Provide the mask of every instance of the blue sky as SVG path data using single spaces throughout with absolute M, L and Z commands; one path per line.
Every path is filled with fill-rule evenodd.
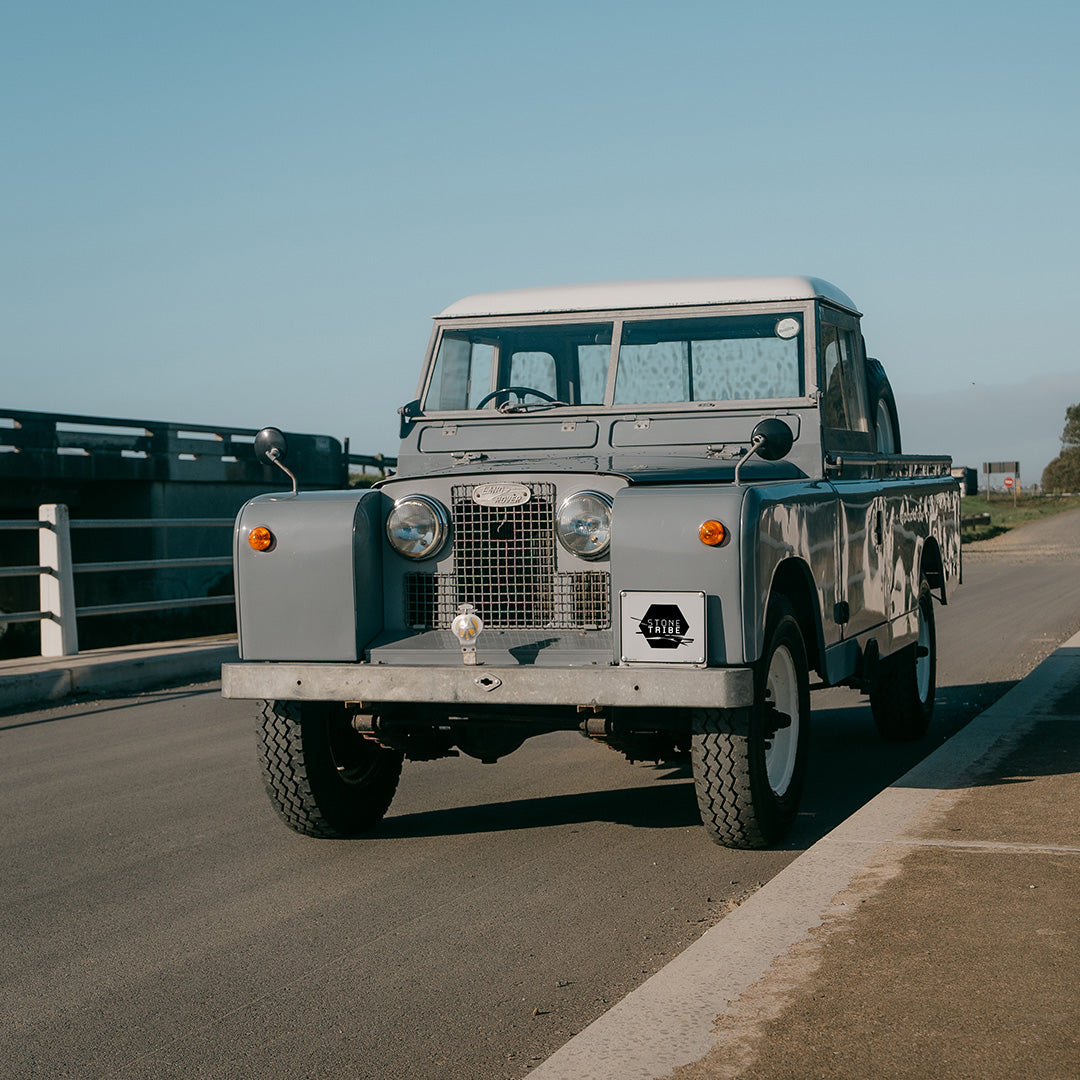
M 252 3 L 38 2 L 0 5 L 0 83 L 5 167 L 0 172 L 0 406 L 348 435 L 356 452 L 395 452 L 397 406 L 412 396 L 433 313 L 467 293 L 548 283 L 709 274 L 808 273 L 833 280 L 860 304 L 869 350 L 883 359 L 897 392 L 906 450 L 952 453 L 959 463 L 1018 458 L 1029 483 L 1058 451 L 1065 406 L 1080 400 L 1076 335 L 1080 170 L 1080 8 L 1073 4 L 922 3 L 589 3 Z

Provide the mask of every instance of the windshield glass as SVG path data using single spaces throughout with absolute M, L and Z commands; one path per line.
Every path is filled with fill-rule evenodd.
M 611 348 L 613 323 L 483 328 L 444 332 L 425 399 L 427 410 L 455 410 L 485 408 L 543 407 L 552 403 L 603 405 Z
M 612 405 L 796 398 L 804 394 L 802 316 L 798 312 L 763 315 L 705 316 L 626 321 L 621 329 Z M 566 405 L 605 405 L 614 323 L 612 322 L 446 329 L 440 338 L 437 356 L 423 399 L 426 411 L 487 409 L 507 411 L 541 410 Z
M 713 317 L 632 322 L 624 325 L 619 354 L 614 404 L 625 404 L 787 398 L 802 395 L 801 319 L 796 315 Z

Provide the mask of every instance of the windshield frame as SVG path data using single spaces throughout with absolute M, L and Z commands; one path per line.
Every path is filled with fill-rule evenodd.
M 492 421 L 509 412 L 516 416 L 571 412 L 582 415 L 622 415 L 638 413 L 677 413 L 728 410 L 736 412 L 759 409 L 765 404 L 770 408 L 805 406 L 814 401 L 817 390 L 817 299 L 740 304 L 587 311 L 572 311 L 488 317 L 479 316 L 445 319 L 437 318 L 416 395 L 425 416 Z M 801 349 L 800 378 L 804 393 L 791 397 L 649 402 L 615 404 L 614 396 L 624 324 L 651 321 L 667 322 L 703 318 L 756 316 L 798 316 L 801 323 Z M 602 404 L 531 402 L 528 407 L 499 410 L 493 400 L 490 407 L 445 410 L 426 407 L 442 342 L 447 335 L 481 329 L 495 330 L 546 326 L 590 326 L 610 323 L 613 330 Z M 502 366 L 501 362 L 491 365 L 494 373 Z

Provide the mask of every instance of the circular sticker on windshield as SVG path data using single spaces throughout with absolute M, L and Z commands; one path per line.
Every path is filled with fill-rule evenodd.
M 776 336 L 785 339 L 790 339 L 798 335 L 800 329 L 800 325 L 797 319 L 788 317 L 780 320 L 777 324 L 775 330 Z

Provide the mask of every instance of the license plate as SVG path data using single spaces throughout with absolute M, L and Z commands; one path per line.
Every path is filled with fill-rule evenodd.
M 705 593 L 701 592 L 649 592 L 625 591 L 620 594 L 621 612 L 621 659 L 628 662 L 683 663 L 704 664 L 706 657 Z

